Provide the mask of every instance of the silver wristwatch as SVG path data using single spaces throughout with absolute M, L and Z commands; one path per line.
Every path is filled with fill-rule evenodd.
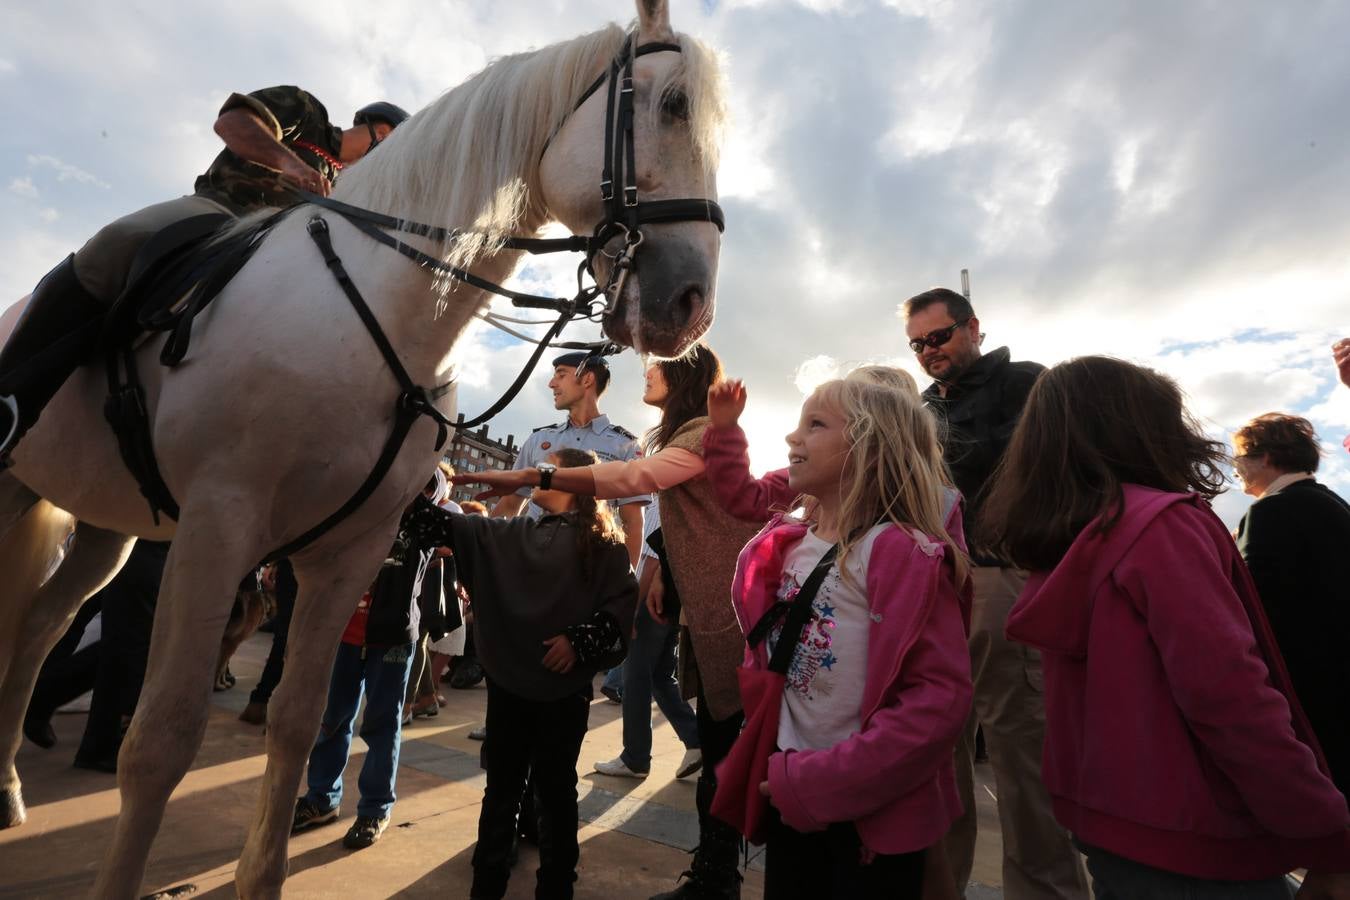
M 536 468 L 540 474 L 540 478 L 539 487 L 544 490 L 550 490 L 553 474 L 557 469 L 557 465 L 545 462 L 537 464 Z

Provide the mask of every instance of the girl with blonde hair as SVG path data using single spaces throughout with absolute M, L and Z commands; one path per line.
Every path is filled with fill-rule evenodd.
M 802 498 L 788 485 L 788 469 L 774 470 L 757 479 L 751 474 L 747 437 L 739 425 L 739 419 L 745 408 L 747 396 L 743 381 L 730 379 L 709 387 L 707 399 L 709 426 L 703 433 L 703 453 L 708 480 L 719 502 L 730 515 L 746 521 L 765 522 L 776 512 L 788 512 Z M 918 397 L 917 383 L 907 372 L 896 367 L 868 364 L 852 369 L 844 378 L 904 391 Z M 952 521 L 947 522 L 948 527 L 959 529 L 954 536 L 964 545 L 959 512 L 955 512 L 959 496 L 954 489 L 949 494 Z
M 937 844 L 961 812 L 953 763 L 954 747 L 969 710 L 972 692 L 962 606 L 969 589 L 969 563 L 949 521 L 952 498 L 933 421 L 915 393 L 853 377 L 823 384 L 805 401 L 797 429 L 787 436 L 789 489 L 814 500 L 809 517 L 778 516 L 742 551 L 733 588 L 735 607 L 749 644 L 741 672 L 748 725 L 721 771 L 714 812 L 767 845 L 765 897 L 920 898 L 923 890 L 925 851 Z M 758 674 L 782 672 L 773 690 L 749 691 Z

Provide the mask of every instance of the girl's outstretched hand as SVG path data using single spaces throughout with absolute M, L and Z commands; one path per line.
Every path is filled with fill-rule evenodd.
M 490 471 L 456 474 L 451 479 L 451 483 L 458 485 L 465 484 L 484 484 L 489 486 L 487 490 L 477 495 L 475 499 L 482 500 L 505 496 L 515 493 L 519 488 L 532 486 L 529 480 L 529 470 L 520 470 Z
M 543 642 L 548 649 L 542 660 L 544 666 L 552 671 L 561 674 L 566 674 L 572 670 L 577 660 L 576 653 L 569 639 L 564 635 L 560 634 Z
M 1333 345 L 1333 356 L 1338 369 L 1340 379 L 1345 386 L 1350 387 L 1350 338 L 1343 338 Z
M 731 379 L 709 386 L 707 398 L 708 415 L 714 427 L 729 428 L 737 425 L 739 417 L 744 411 L 747 395 L 743 383 L 737 379 Z

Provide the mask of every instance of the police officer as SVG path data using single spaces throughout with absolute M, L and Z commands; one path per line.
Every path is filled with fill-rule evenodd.
M 194 193 L 142 209 L 108 225 L 44 277 L 34 291 L 12 335 L 0 353 L 0 462 L 5 458 L 76 366 L 85 362 L 99 336 L 103 315 L 125 288 L 136 253 L 149 238 L 169 226 L 199 216 L 234 217 L 264 207 L 286 207 L 299 201 L 297 189 L 327 196 L 339 170 L 363 156 L 409 115 L 388 101 L 372 103 L 358 111 L 351 129 L 334 127 L 323 104 L 307 92 L 295 86 L 276 86 L 246 94 L 232 93 L 221 108 L 214 129 L 226 146 L 194 185 Z
M 568 411 L 567 418 L 562 423 L 536 428 L 522 446 L 513 465 L 515 469 L 532 468 L 562 447 L 572 447 L 594 452 L 601 462 L 633 459 L 641 455 L 635 435 L 613 423 L 598 410 L 598 398 L 607 387 L 611 375 L 605 357 L 574 351 L 553 359 L 554 372 L 547 385 L 553 394 L 555 409 Z M 640 552 L 643 529 L 643 508 L 650 501 L 647 495 L 616 500 L 631 563 L 636 567 Z M 525 507 L 530 518 L 537 518 L 543 510 L 527 500 L 533 488 L 522 488 L 516 494 L 502 497 L 491 510 L 494 516 L 515 516 Z

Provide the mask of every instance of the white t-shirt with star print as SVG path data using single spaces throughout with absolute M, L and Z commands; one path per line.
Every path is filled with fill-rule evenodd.
M 823 581 L 813 601 L 811 614 L 787 673 L 777 740 L 780 750 L 828 749 L 860 730 L 862 698 L 866 679 L 870 609 L 866 594 L 867 566 L 875 539 L 889 525 L 883 524 L 872 527 L 844 561 L 852 579 L 842 579 L 837 562 Z M 786 556 L 777 599 L 789 602 L 831 545 L 810 531 Z M 771 655 L 782 627 L 772 630 L 767 645 Z

